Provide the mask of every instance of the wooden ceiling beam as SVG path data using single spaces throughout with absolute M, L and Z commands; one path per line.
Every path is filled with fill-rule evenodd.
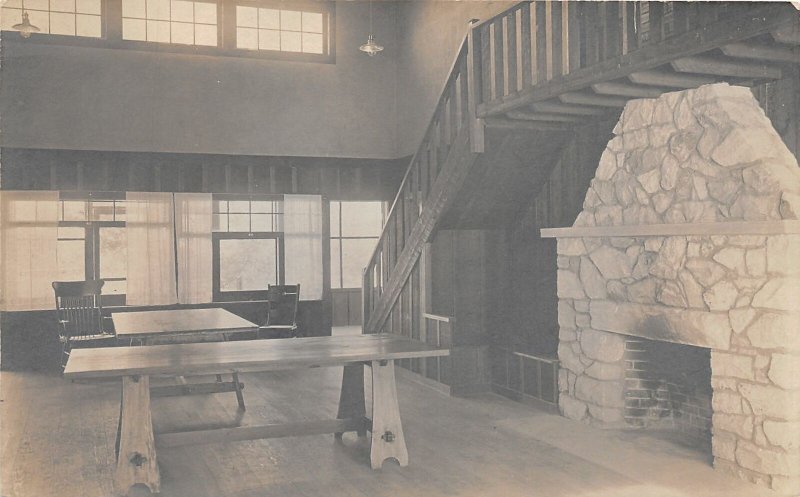
M 572 104 L 587 105 L 614 108 L 623 108 L 627 102 L 627 99 L 618 97 L 607 96 L 584 92 L 566 92 L 558 96 L 559 100 L 565 103 Z
M 782 74 L 781 69 L 775 66 L 764 64 L 749 62 L 724 60 L 719 58 L 707 56 L 694 56 L 677 59 L 671 62 L 673 69 L 680 72 L 700 74 L 710 74 L 718 76 L 745 78 L 768 79 L 780 79 Z
M 721 47 L 722 52 L 726 55 L 730 57 L 789 63 L 800 64 L 800 49 L 793 47 L 747 43 L 742 42 L 729 44 Z
M 494 129 L 519 130 L 540 131 L 568 131 L 573 128 L 567 123 L 555 123 L 517 120 L 499 117 L 490 117 L 484 119 L 484 123 L 487 128 Z
M 684 89 L 693 88 L 707 84 L 715 83 L 717 80 L 709 77 L 655 70 L 647 70 L 633 73 L 628 77 L 633 83 L 650 86 L 671 87 Z
M 553 122 L 575 122 L 583 120 L 580 116 L 569 116 L 561 114 L 531 112 L 520 110 L 509 111 L 506 115 L 511 119 L 530 121 Z
M 772 31 L 771 34 L 774 40 L 780 43 L 792 45 L 800 45 L 800 27 L 796 23 L 794 24 L 782 26 Z
M 540 102 L 529 106 L 534 112 L 585 116 L 597 116 L 605 114 L 605 110 L 595 107 L 566 104 L 555 102 Z
M 662 94 L 672 90 L 662 88 L 646 86 L 631 85 L 623 83 L 607 82 L 592 84 L 591 87 L 597 94 L 605 95 L 620 96 L 634 98 L 657 98 Z

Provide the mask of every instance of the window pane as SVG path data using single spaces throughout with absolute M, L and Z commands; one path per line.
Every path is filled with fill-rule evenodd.
M 50 0 L 50 8 L 51 12 L 75 12 L 75 0 Z M 52 16 L 51 19 L 52 22 Z
M 217 24 L 217 5 L 213 3 L 199 2 L 195 2 L 194 7 L 194 19 L 196 23 L 213 24 Z
M 171 5 L 171 21 L 192 23 L 194 20 L 194 15 L 193 2 L 185 0 L 172 0 Z
M 36 10 L 47 11 L 49 7 L 49 0 L 26 0 L 25 4 L 26 10 Z
M 127 273 L 127 241 L 125 228 L 110 227 L 100 229 L 99 252 L 99 260 L 100 278 L 126 277 Z
M 131 17 L 143 19 L 146 18 L 145 0 L 122 0 L 122 13 L 123 17 Z
M 115 201 L 115 221 L 125 221 L 126 217 L 126 206 L 124 201 Z
M 237 6 L 236 11 L 236 25 L 240 27 L 247 27 L 258 28 L 258 9 L 254 7 Z
M 307 32 L 322 33 L 323 29 L 323 17 L 321 13 L 307 12 L 302 12 L 302 31 Z
M 381 202 L 342 202 L 342 236 L 378 236 L 381 232 L 382 225 Z
M 229 214 L 229 231 L 236 232 L 250 232 L 249 219 L 249 214 Z
M 146 0 L 147 19 L 158 20 L 170 20 L 170 0 Z
M 86 15 L 78 14 L 76 17 L 76 33 L 78 36 L 91 37 L 102 37 L 102 25 L 100 16 L 92 15 Z
M 170 23 L 166 21 L 153 21 L 147 20 L 147 39 L 148 41 L 169 43 L 170 39 Z
M 102 295 L 124 295 L 126 292 L 126 280 L 113 280 L 109 281 L 106 281 L 102 289 Z
M 270 201 L 251 201 L 251 211 L 254 213 L 269 213 L 278 212 L 279 210 L 276 202 Z
M 0 29 L 8 31 L 12 30 L 14 25 L 21 23 L 21 9 L 14 9 L 3 7 L 1 12 L 0 19 Z
M 75 36 L 75 18 L 74 14 L 66 13 L 52 12 L 50 15 L 50 34 L 69 35 Z
M 279 215 L 267 214 L 251 214 L 252 232 L 279 232 L 277 219 Z
M 341 202 L 336 201 L 332 201 L 330 204 L 330 232 L 332 237 L 336 237 L 341 236 L 340 231 L 339 220 L 339 216 L 340 206 Z
M 280 39 L 280 32 L 275 30 L 265 30 L 261 29 L 263 30 L 259 30 L 259 44 L 258 48 L 262 50 L 281 50 Z
M 258 30 L 254 28 L 243 28 L 239 27 L 241 28 L 237 28 L 237 40 L 236 44 L 237 48 L 244 49 L 252 49 L 254 50 L 258 48 Z
M 215 25 L 195 24 L 195 45 L 212 46 L 217 46 L 217 26 Z
M 123 19 L 122 29 L 123 29 L 122 33 L 123 39 L 130 40 L 136 40 L 145 41 L 147 40 L 146 21 L 142 19 Z
M 297 11 L 289 11 L 282 10 L 280 13 L 280 23 L 281 21 L 280 29 L 282 30 L 301 31 L 301 12 Z
M 58 276 L 59 281 L 80 281 L 85 280 L 86 276 L 85 271 L 85 246 L 83 240 L 59 240 L 57 243 L 57 254 Z
M 59 239 L 65 238 L 74 239 L 84 239 L 85 235 L 85 231 L 83 227 L 68 227 L 60 226 L 58 228 L 57 235 Z
M 177 22 L 171 22 L 171 42 L 178 44 L 194 44 L 194 25 L 189 23 Z
M 342 239 L 342 268 L 343 284 L 344 288 L 360 288 L 362 284 L 362 272 L 374 250 L 377 240 L 375 239 L 353 239 L 355 240 Z
M 34 25 L 40 28 L 42 33 L 50 33 L 49 22 L 49 13 L 45 11 L 40 11 L 30 10 L 26 9 L 29 15 L 29 22 Z M 26 2 L 26 7 L 30 8 Z
M 312 53 L 323 54 L 323 39 L 321 34 L 307 33 L 302 33 L 302 44 L 303 42 L 302 51 L 305 53 Z
M 281 31 L 281 51 L 297 52 L 301 52 L 301 34 L 298 32 L 289 32 Z
M 341 252 L 340 240 L 336 239 L 337 240 L 331 239 L 331 252 L 330 250 L 331 261 L 330 265 L 331 271 L 331 288 L 342 288 L 340 276 L 341 275 L 341 271 L 340 250 Z
M 260 28 L 265 29 L 280 29 L 280 11 L 273 9 L 269 9 L 259 8 L 259 16 L 258 20 Z
M 219 253 L 220 275 L 220 291 L 243 291 L 266 290 L 268 284 L 277 284 L 277 239 L 227 239 L 220 240 Z
M 87 221 L 87 201 L 63 201 L 63 221 Z
M 21 6 L 22 0 L 6 0 L 6 1 L 3 8 L 12 8 L 21 9 Z
M 76 12 L 80 13 L 87 14 L 101 15 L 102 11 L 101 4 L 101 0 L 76 0 Z
M 249 201 L 229 201 L 229 212 L 234 213 L 250 213 L 249 206 Z
M 220 212 L 218 213 L 227 212 L 228 210 L 228 202 L 223 200 L 214 200 L 213 203 L 213 208 L 214 212 Z

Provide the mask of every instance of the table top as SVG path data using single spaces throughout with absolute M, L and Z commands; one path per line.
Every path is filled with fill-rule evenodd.
M 128 339 L 189 334 L 220 333 L 246 331 L 252 331 L 258 328 L 257 325 L 222 308 L 205 308 L 201 309 L 190 309 L 122 312 L 115 312 L 111 314 L 117 337 Z
M 73 349 L 64 372 L 65 378 L 103 378 L 136 375 L 168 374 L 173 375 L 213 374 L 231 372 L 264 371 L 341 365 L 354 362 L 440 356 L 449 355 L 449 350 L 434 348 L 424 343 L 395 335 L 377 334 L 369 335 L 253 340 L 222 342 L 158 345 L 143 347 L 120 347 Z

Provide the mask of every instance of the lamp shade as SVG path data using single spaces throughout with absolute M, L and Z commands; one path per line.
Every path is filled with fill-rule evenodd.
M 359 49 L 363 52 L 367 53 L 369 56 L 373 56 L 380 52 L 384 50 L 384 47 L 376 43 L 372 34 L 370 34 L 366 43 L 360 46 Z
M 19 31 L 21 36 L 24 38 L 29 38 L 32 33 L 41 31 L 38 27 L 30 23 L 28 13 L 23 11 L 22 16 L 22 22 L 18 24 L 13 25 L 12 29 Z

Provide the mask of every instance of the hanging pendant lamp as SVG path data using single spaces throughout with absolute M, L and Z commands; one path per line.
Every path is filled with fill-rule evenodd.
M 25 10 L 24 0 L 22 2 L 22 22 L 12 26 L 12 30 L 13 29 L 20 32 L 20 36 L 26 39 L 30 37 L 32 33 L 40 32 L 40 28 L 30 23 L 28 14 Z
M 383 46 L 376 43 L 374 38 L 373 31 L 372 0 L 369 0 L 369 16 L 370 22 L 368 38 L 367 42 L 359 47 L 359 50 L 365 53 L 370 56 L 373 56 L 380 52 L 384 50 Z

